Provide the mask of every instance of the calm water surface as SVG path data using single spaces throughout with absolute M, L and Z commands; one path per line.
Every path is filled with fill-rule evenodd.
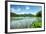
M 34 21 L 41 20 L 41 18 L 39 17 L 12 17 L 10 23 L 10 28 L 13 29 L 19 29 L 23 28 L 21 29 L 26 28 L 31 28 L 31 26 L 30 26 Z

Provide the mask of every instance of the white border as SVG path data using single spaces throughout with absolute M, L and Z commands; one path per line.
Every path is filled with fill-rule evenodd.
M 16 32 L 27 31 L 33 31 L 40 30 L 44 30 L 44 4 L 39 4 L 29 3 L 25 3 L 13 2 L 8 2 L 8 9 L 7 7 L 8 11 L 8 32 Z M 35 28 L 23 29 L 10 29 L 10 6 L 11 4 L 18 5 L 31 5 L 38 6 L 42 6 L 42 28 Z

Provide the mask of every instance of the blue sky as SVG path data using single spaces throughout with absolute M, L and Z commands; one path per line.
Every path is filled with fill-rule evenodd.
M 34 15 L 41 10 L 42 10 L 42 7 L 41 6 L 37 6 L 27 5 L 10 5 L 10 11 L 17 14 L 34 14 Z

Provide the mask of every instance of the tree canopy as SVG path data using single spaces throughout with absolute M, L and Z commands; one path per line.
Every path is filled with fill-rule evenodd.
M 42 11 L 40 11 L 35 15 L 38 17 L 42 17 Z
M 25 16 L 30 17 L 42 17 L 42 11 L 40 11 L 35 14 L 37 15 L 29 14 L 18 14 L 10 12 L 10 16 L 13 17 L 27 17 Z

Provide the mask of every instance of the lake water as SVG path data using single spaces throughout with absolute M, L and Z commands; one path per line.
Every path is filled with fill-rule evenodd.
M 39 17 L 11 17 L 10 26 L 11 29 L 20 29 L 27 28 L 31 28 L 31 26 L 30 26 L 34 21 L 41 20 L 41 18 Z

